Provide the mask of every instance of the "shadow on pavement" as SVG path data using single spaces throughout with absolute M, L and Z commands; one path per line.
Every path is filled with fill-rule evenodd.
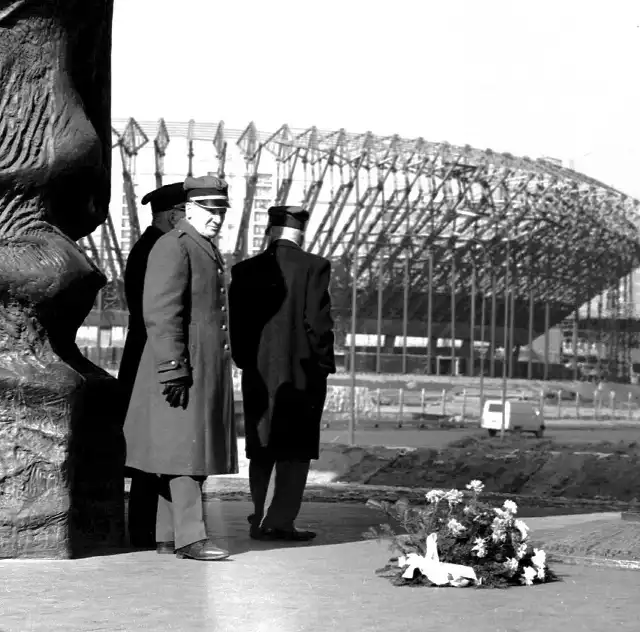
M 296 523 L 297 528 L 316 532 L 318 537 L 308 542 L 277 542 L 252 540 L 249 536 L 249 525 L 246 518 L 252 511 L 252 503 L 241 501 L 223 501 L 213 500 L 206 503 L 206 520 L 210 537 L 227 548 L 235 555 L 246 552 L 286 548 L 313 547 L 348 543 L 365 540 L 364 533 L 372 526 L 379 524 L 383 517 L 380 513 L 362 505 L 349 505 L 334 503 L 305 503 Z

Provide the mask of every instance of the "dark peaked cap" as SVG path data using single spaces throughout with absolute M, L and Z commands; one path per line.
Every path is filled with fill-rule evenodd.
M 188 201 L 192 201 L 201 206 L 212 208 L 229 208 L 228 193 L 228 185 L 226 181 L 216 176 L 205 176 L 201 177 L 187 177 L 183 185 Z
M 274 227 L 288 227 L 303 231 L 310 216 L 308 212 L 299 206 L 277 206 L 271 207 L 268 211 L 270 225 Z
M 142 198 L 141 203 L 145 205 L 150 202 L 152 213 L 157 213 L 169 210 L 186 202 L 186 196 L 182 182 L 178 182 L 163 186 L 153 191 L 148 193 Z

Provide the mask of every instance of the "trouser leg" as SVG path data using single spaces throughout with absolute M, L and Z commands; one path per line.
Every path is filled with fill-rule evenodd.
M 158 501 L 157 475 L 135 470 L 131 472 L 131 482 L 128 507 L 128 526 L 129 538 L 132 545 L 153 545 Z
M 156 543 L 162 543 L 173 542 L 175 537 L 174 532 L 174 526 L 173 511 L 169 486 L 169 479 L 156 475 L 158 482 L 158 499 L 155 536 Z
M 205 477 L 177 476 L 170 477 L 169 484 L 171 498 L 176 550 L 194 543 L 207 538 L 204 520 L 202 489 Z
M 300 511 L 310 465 L 310 461 L 277 461 L 275 465 L 276 473 L 274 494 L 262 526 L 266 528 L 281 529 L 286 531 L 294 529 L 294 523 Z
M 275 462 L 273 458 L 265 455 L 257 458 L 251 458 L 249 466 L 249 476 L 250 490 L 254 507 L 253 524 L 259 525 L 264 516 L 266 500 L 270 481 Z

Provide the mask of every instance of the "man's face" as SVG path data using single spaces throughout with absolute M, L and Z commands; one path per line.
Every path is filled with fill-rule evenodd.
M 193 202 L 187 204 L 187 211 L 186 216 L 188 220 L 199 234 L 209 239 L 213 239 L 219 234 L 225 219 L 227 208 L 209 208 Z

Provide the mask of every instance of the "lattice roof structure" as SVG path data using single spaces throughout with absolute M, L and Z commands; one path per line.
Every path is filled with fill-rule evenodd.
M 530 328 L 537 332 L 563 319 L 580 305 L 615 285 L 640 264 L 639 201 L 582 173 L 543 160 L 417 139 L 349 133 L 344 130 L 292 129 L 285 125 L 274 133 L 260 132 L 252 122 L 244 131 L 225 129 L 224 123 L 137 122 L 133 120 L 114 120 L 114 143 L 120 146 L 124 161 L 153 137 L 159 174 L 164 153 L 172 137 L 212 142 L 218 158 L 224 160 L 227 143 L 236 143 L 245 157 L 249 182 L 257 177 L 261 157 L 268 153 L 278 166 L 278 187 L 274 204 L 299 203 L 289 198 L 293 181 L 303 168 L 306 176 L 302 202 L 312 214 L 308 246 L 312 251 L 335 260 L 335 284 L 344 289 L 351 285 L 352 270 L 356 270 L 359 314 L 364 318 L 382 312 L 385 318 L 396 318 L 404 309 L 410 319 L 423 318 L 427 304 L 438 322 L 468 318 L 477 294 L 492 298 L 495 312 L 507 289 L 514 295 L 516 321 L 524 328 L 530 312 Z M 246 252 L 247 229 L 252 206 L 250 198 L 244 204 L 236 251 L 239 258 Z

